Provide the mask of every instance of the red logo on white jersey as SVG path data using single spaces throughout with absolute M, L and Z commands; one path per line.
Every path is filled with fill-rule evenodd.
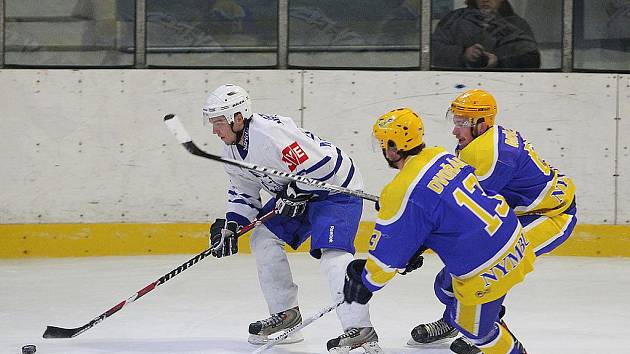
M 282 161 L 287 163 L 290 171 L 293 172 L 297 166 L 308 160 L 308 156 L 304 151 L 298 144 L 295 140 L 293 143 L 286 147 L 282 151 Z

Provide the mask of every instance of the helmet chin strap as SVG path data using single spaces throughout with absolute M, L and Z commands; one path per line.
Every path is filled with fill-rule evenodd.
M 473 138 L 474 139 L 478 137 L 479 136 L 478 131 L 477 125 L 476 125 L 472 127 L 471 128 L 471 134 Z
M 233 122 L 230 124 L 231 130 L 236 136 L 235 142 L 232 144 L 236 144 L 239 143 L 242 137 L 243 133 L 243 129 L 242 129 L 239 131 L 235 131 L 234 128 L 234 122 Z
M 481 119 L 479 119 L 471 129 L 471 133 L 473 138 L 477 138 L 480 134 L 479 133 L 478 125 L 485 121 Z

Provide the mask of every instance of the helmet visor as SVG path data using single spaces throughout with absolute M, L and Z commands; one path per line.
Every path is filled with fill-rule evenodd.
M 382 143 L 381 140 L 380 140 L 373 135 L 370 135 L 370 143 L 371 151 L 375 153 L 381 153 L 383 149 Z
M 214 115 L 209 113 L 206 109 L 203 109 L 202 113 L 203 117 L 203 124 L 204 126 L 208 126 L 212 124 L 211 118 L 212 119 Z
M 455 113 L 449 108 L 445 115 L 445 121 L 446 121 L 456 127 L 463 127 L 470 128 L 474 127 L 477 122 L 481 119 L 492 116 L 490 114 L 486 115 L 482 115 L 475 117 L 470 117 Z
M 452 124 L 456 127 L 473 127 L 474 124 L 471 120 L 464 116 L 455 114 L 450 108 L 448 108 L 445 114 L 445 121 L 450 124 Z
M 230 124 L 227 119 L 223 116 L 215 116 L 209 117 L 204 114 L 204 125 L 213 127 L 218 126 L 228 125 Z

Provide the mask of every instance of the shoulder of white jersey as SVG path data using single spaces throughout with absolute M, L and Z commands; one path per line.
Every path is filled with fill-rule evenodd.
M 455 158 L 452 154 L 448 153 L 443 147 L 430 147 L 423 149 L 421 153 L 409 159 L 403 168 L 398 173 L 391 182 L 386 185 L 381 194 L 379 202 L 380 208 L 378 215 L 378 224 L 388 224 L 398 220 L 404 211 L 413 192 L 416 188 L 418 184 L 432 167 L 441 159 L 448 156 Z
M 258 136 L 265 136 L 274 141 L 277 139 L 282 139 L 282 136 L 291 136 L 297 134 L 300 130 L 291 118 L 275 115 L 255 114 L 250 124 L 250 134 Z
M 296 123 L 292 118 L 275 114 L 254 113 L 251 121 L 257 126 L 282 126 L 297 127 Z

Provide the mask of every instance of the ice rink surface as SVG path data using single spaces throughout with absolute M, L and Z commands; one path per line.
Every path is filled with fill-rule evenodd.
M 209 258 L 195 265 L 77 337 L 70 339 L 43 339 L 42 335 L 47 325 L 71 328 L 81 326 L 189 259 L 192 255 L 163 256 L 0 260 L 0 354 L 18 354 L 24 344 L 36 344 L 38 354 L 92 354 L 249 353 L 257 348 L 247 343 L 247 330 L 249 322 L 267 317 L 268 312 L 259 289 L 254 260 L 251 255 L 239 255 L 218 260 Z M 627 342 L 630 335 L 630 259 L 608 258 L 542 257 L 537 262 L 535 271 L 508 294 L 506 322 L 531 354 L 587 354 L 630 353 Z M 438 320 L 443 308 L 433 295 L 433 278 L 442 265 L 435 255 L 427 255 L 423 268 L 405 276 L 398 276 L 383 290 L 375 294 L 371 302 L 372 318 L 385 353 L 449 354 L 448 344 L 424 348 L 406 347 L 410 331 L 416 324 Z M 319 262 L 305 254 L 290 254 L 295 282 L 300 286 L 300 305 L 303 317 L 307 317 L 331 303 L 326 283 L 319 270 Z M 327 340 L 342 333 L 335 313 L 330 313 L 304 329 L 305 342 L 274 347 L 267 353 L 324 353 Z

